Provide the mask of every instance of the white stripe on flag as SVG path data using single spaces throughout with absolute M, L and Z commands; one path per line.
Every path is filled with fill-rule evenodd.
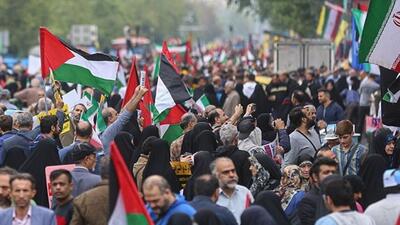
M 108 225 L 128 225 L 127 222 L 127 217 L 124 204 L 123 201 L 121 191 L 119 191 L 118 198 L 115 207 L 111 216 L 109 220 Z
M 156 91 L 155 106 L 159 114 L 160 112 L 160 114 L 165 110 L 171 108 L 176 105 L 169 91 L 165 85 L 159 75 L 158 79 Z
M 393 13 L 400 11 L 400 1 L 395 1 L 395 5 L 390 12 L 387 12 L 386 19 L 386 23 L 382 24 L 381 32 L 375 41 L 376 45 L 371 49 L 368 57 L 366 57 L 370 59 L 368 61 L 372 63 L 377 64 L 390 69 L 394 64 L 400 53 L 400 46 L 399 42 L 400 38 L 400 27 L 396 26 L 394 22 L 392 17 Z
M 330 40 L 335 27 L 338 11 L 334 10 L 335 9 L 330 9 L 329 11 L 329 15 L 327 23 L 325 28 L 324 35 L 324 39 L 326 39 Z
M 119 62 L 115 61 L 90 61 L 84 58 L 78 54 L 72 51 L 71 52 L 76 56 L 70 59 L 66 62 L 64 63 L 79 66 L 85 68 L 89 70 L 93 76 L 103 79 L 110 80 L 115 80 L 118 69 Z

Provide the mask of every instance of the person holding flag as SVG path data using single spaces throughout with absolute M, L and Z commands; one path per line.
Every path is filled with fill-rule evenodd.
M 107 122 L 107 127 L 101 135 L 100 139 L 103 145 L 105 155 L 109 155 L 109 148 L 110 144 L 117 134 L 123 129 L 124 125 L 129 122 L 130 118 L 137 108 L 139 103 L 148 90 L 148 89 L 142 86 L 137 86 L 132 97 L 121 111 L 120 115 L 115 115 L 115 117 L 111 120 L 105 118 L 104 115 L 107 114 L 109 109 L 104 109 L 102 113 Z

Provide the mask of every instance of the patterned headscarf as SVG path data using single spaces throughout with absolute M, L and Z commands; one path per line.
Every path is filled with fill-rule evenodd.
M 289 204 L 294 195 L 299 191 L 301 191 L 301 179 L 300 170 L 298 166 L 296 165 L 289 165 L 284 168 L 280 186 L 278 187 L 276 191 L 281 198 L 281 200 L 282 208 L 285 210 Z

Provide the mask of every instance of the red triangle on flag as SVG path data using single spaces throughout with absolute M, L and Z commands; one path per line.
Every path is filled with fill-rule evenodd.
M 150 83 L 148 69 L 146 64 L 144 65 L 145 77 L 145 87 L 150 91 L 147 91 L 143 98 L 143 102 L 142 100 L 139 104 L 139 108 L 141 111 L 141 115 L 143 118 L 144 119 L 143 124 L 143 128 L 144 128 L 152 124 L 152 120 L 151 115 L 149 108 L 152 103 L 153 105 L 153 100 L 151 91 L 150 90 Z
M 50 73 L 50 69 L 54 71 L 63 64 L 70 59 L 74 57 L 71 51 L 55 36 L 51 33 L 44 27 L 40 27 L 40 43 L 41 65 L 42 77 L 45 79 Z
M 171 108 L 168 114 L 165 119 L 160 122 L 160 125 L 171 124 L 179 124 L 181 120 L 181 118 L 187 111 L 180 105 L 178 104 Z
M 162 53 L 166 58 L 170 64 L 176 72 L 178 74 L 179 74 L 179 70 L 176 64 L 175 63 L 171 53 L 169 52 L 168 47 L 166 41 L 163 41 L 162 48 Z
M 136 58 L 134 57 L 133 56 L 132 60 L 130 72 L 130 76 L 128 82 L 124 98 L 122 104 L 122 106 L 123 108 L 132 97 L 136 88 L 138 85 L 138 75 L 136 67 Z
M 111 150 L 110 155 L 111 153 L 112 166 L 114 166 L 116 177 L 118 181 L 119 190 L 122 195 L 125 211 L 128 214 L 132 214 L 144 216 L 147 221 L 147 225 L 152 225 L 154 224 L 149 215 L 146 209 L 143 201 L 139 194 L 137 187 L 133 180 L 132 176 L 128 170 L 128 169 L 114 140 L 111 144 Z

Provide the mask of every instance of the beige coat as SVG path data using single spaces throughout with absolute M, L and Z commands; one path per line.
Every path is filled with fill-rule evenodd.
M 139 191 L 142 191 L 143 177 L 143 172 L 148 161 L 148 155 L 141 154 L 138 160 L 134 165 L 133 167 L 133 171 L 132 171 L 136 181 L 136 185 L 137 185 Z
M 104 180 L 94 188 L 83 193 L 75 198 L 73 202 L 73 216 L 71 220 L 70 225 L 107 225 L 107 221 L 109 212 L 109 184 L 108 180 Z

